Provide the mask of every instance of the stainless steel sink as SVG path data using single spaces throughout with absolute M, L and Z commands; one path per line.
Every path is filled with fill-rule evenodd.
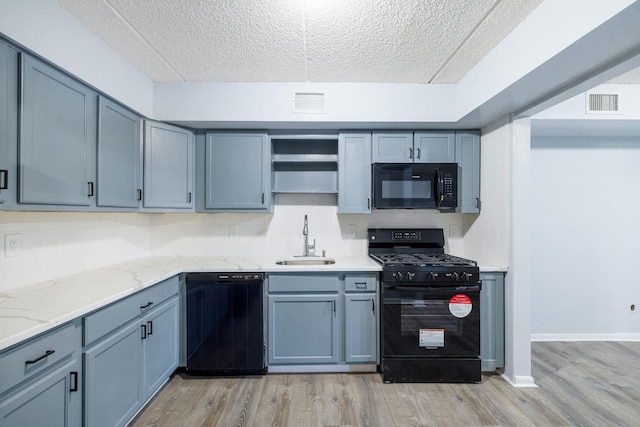
M 293 266 L 310 265 L 328 265 L 335 264 L 335 259 L 331 258 L 323 257 L 300 257 L 298 258 L 284 259 L 276 261 L 276 265 L 289 265 Z

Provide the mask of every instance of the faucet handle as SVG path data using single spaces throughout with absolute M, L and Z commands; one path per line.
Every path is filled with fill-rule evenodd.
M 308 252 L 309 256 L 315 256 L 316 243 L 316 239 L 314 237 L 313 242 L 313 244 L 309 244 L 308 247 Z

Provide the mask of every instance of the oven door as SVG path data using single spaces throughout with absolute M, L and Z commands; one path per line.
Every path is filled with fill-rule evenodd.
M 383 290 L 382 325 L 383 357 L 477 357 L 480 353 L 480 285 L 445 288 L 406 286 L 385 286 Z

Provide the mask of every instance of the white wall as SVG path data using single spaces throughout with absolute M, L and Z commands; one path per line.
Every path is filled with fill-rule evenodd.
M 603 339 L 640 338 L 640 314 L 630 314 L 629 307 L 630 303 L 640 304 L 640 279 L 638 273 L 640 246 L 640 193 L 638 186 L 640 179 L 640 134 L 634 138 L 598 137 L 533 137 L 531 146 L 532 188 L 532 331 L 534 340 Z

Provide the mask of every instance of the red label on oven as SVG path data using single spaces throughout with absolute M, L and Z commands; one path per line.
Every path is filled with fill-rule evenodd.
M 472 302 L 470 298 L 466 295 L 462 294 L 458 294 L 451 297 L 449 304 L 449 310 L 453 316 L 460 318 L 466 317 L 471 313 L 472 309 Z

